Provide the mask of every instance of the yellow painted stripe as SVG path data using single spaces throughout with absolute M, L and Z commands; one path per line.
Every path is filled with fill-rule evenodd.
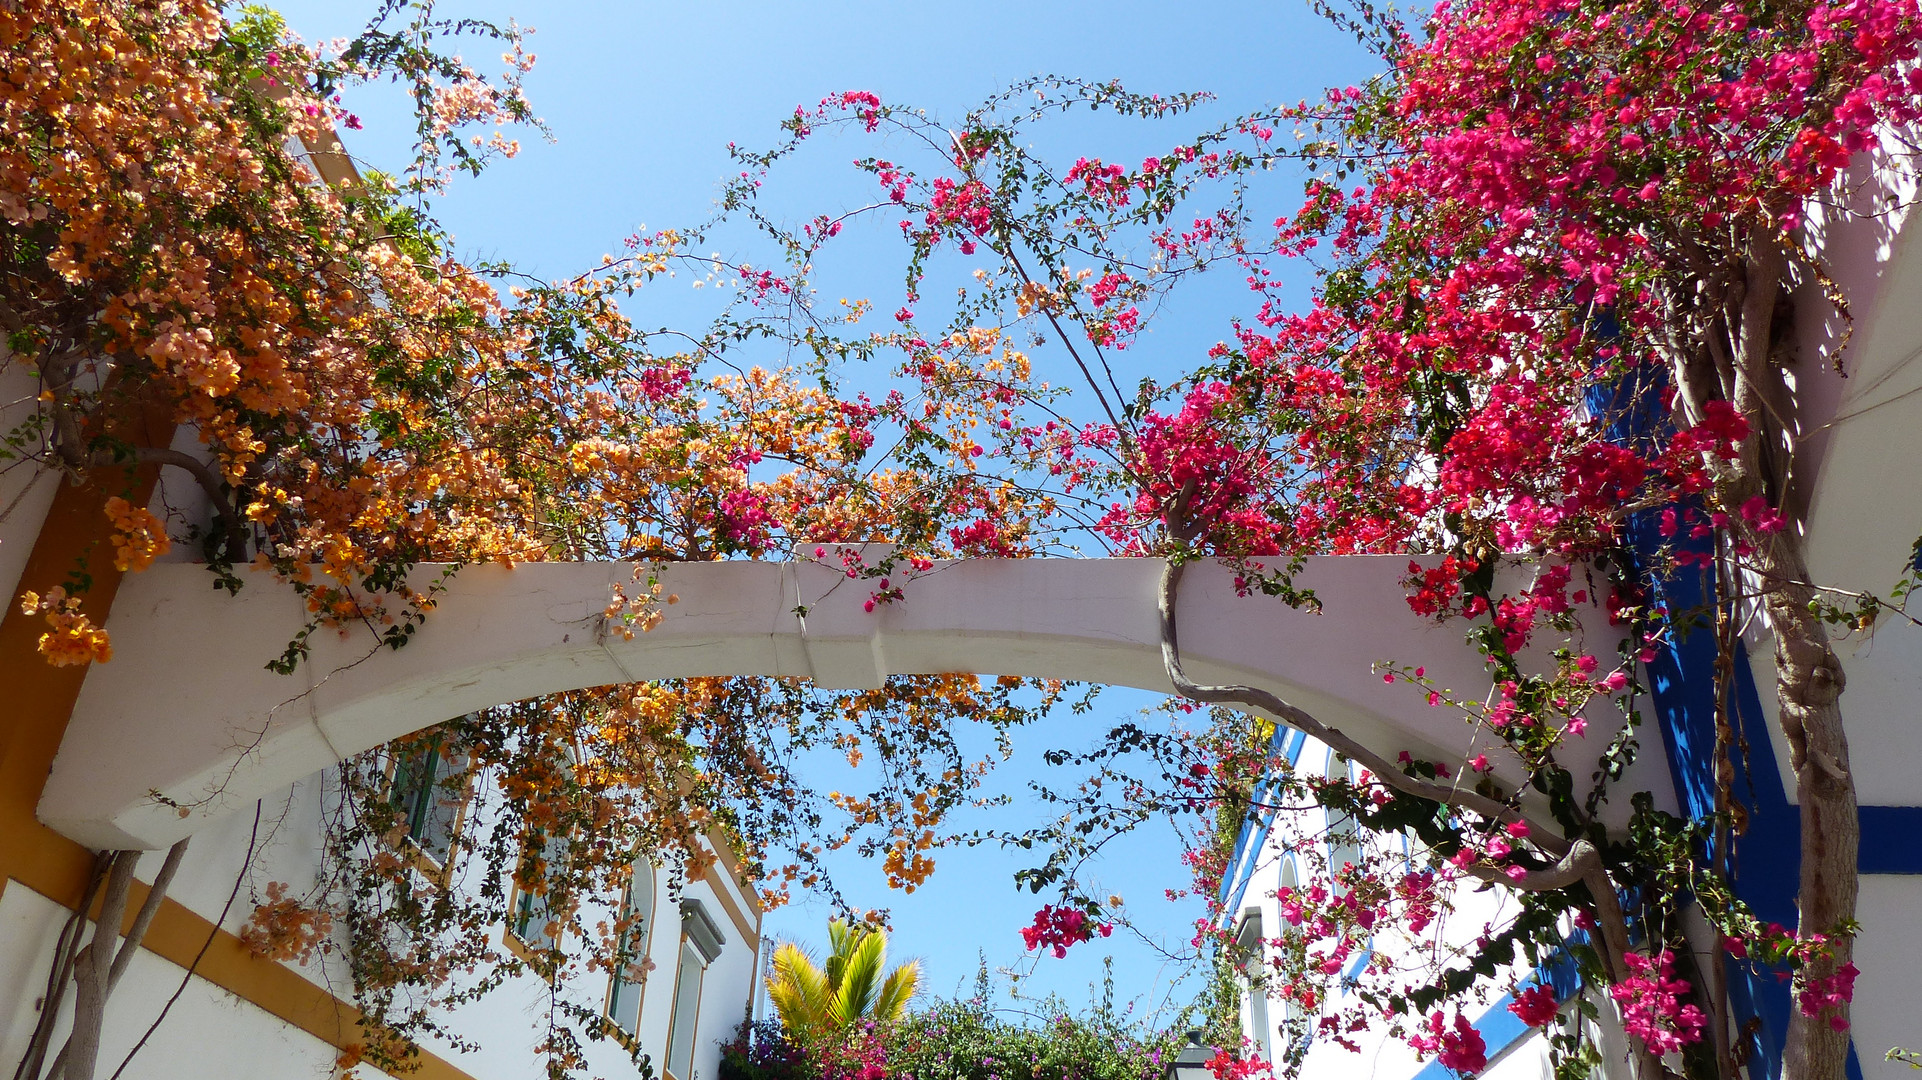
M 732 879 L 739 885 L 748 905 L 754 913 L 757 927 L 762 914 L 759 894 L 753 881 L 747 876 L 726 836 L 717 829 L 711 829 L 707 837 L 710 845 L 727 869 Z
M 143 949 L 186 969 L 205 945 L 207 950 L 194 967 L 195 975 L 342 1051 L 359 1042 L 362 1015 L 351 1003 L 338 998 L 282 964 L 254 956 L 236 936 L 174 900 L 164 899 L 142 943 Z M 6 853 L 9 878 L 71 909 L 84 887 L 92 857 L 86 849 L 34 822 L 33 833 Z M 439 1056 L 422 1050 L 416 1075 L 426 1080 L 473 1080 L 472 1076 Z M 145 884 L 136 881 L 129 897 L 126 921 L 129 925 L 148 892 Z
M 739 905 L 715 868 L 711 865 L 707 871 L 705 878 L 733 924 L 752 948 L 758 950 L 759 938 L 753 924 L 743 914 Z

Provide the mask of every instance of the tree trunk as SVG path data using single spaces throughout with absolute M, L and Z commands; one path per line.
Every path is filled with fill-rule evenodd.
M 1800 806 L 1801 865 L 1798 897 L 1801 935 L 1830 934 L 1831 955 L 1810 963 L 1803 971 L 1802 981 L 1827 978 L 1852 960 L 1852 938 L 1841 929 L 1855 920 L 1859 883 L 1857 870 L 1860 832 L 1856 795 L 1839 701 L 1845 679 L 1824 627 L 1807 609 L 1814 590 L 1797 583 L 1809 581 L 1800 539 L 1784 533 L 1758 553 L 1759 569 L 1768 583 L 1765 604 L 1774 638 L 1780 722 L 1789 741 Z M 1784 1057 L 1784 1076 L 1814 1080 L 1844 1080 L 1849 1042 L 1848 1032 L 1834 1030 L 1830 1015 L 1846 1022 L 1849 1011 L 1845 1004 L 1836 1014 L 1805 1016 L 1798 1004 L 1792 1011 Z
M 98 1032 L 104 1021 L 105 1004 L 121 980 L 159 909 L 182 860 L 190 839 L 184 838 L 171 847 L 123 941 L 115 952 L 107 972 L 104 988 L 99 989 L 93 1007 L 94 1040 L 97 1048 Z M 75 1039 L 71 1036 L 46 1073 L 46 1080 L 92 1080 L 92 1064 L 83 1073 L 74 1065 Z M 131 855 L 137 864 L 140 852 L 116 852 L 115 857 Z M 76 1033 L 79 1026 L 81 998 L 76 998 Z M 76 970 L 76 982 L 80 982 L 83 972 Z M 77 1069 L 69 1075 L 69 1067 Z
M 1788 742 L 1800 809 L 1801 870 L 1798 886 L 1799 933 L 1828 935 L 1832 953 L 1807 964 L 1796 986 L 1828 977 L 1852 959 L 1852 941 L 1844 930 L 1854 923 L 1859 885 L 1857 867 L 1860 831 L 1856 797 L 1839 701 L 1846 680 L 1823 623 L 1808 608 L 1815 596 L 1801 536 L 1791 529 L 1764 535 L 1731 514 L 1731 532 L 1755 546 L 1745 559 L 1760 585 L 1762 606 L 1773 635 L 1779 722 Z M 1724 310 L 1731 355 L 1726 382 L 1733 407 L 1750 422 L 1751 432 L 1736 463 L 1714 463 L 1717 494 L 1725 508 L 1738 508 L 1754 495 L 1787 489 L 1781 469 L 1790 449 L 1765 443 L 1769 402 L 1782 381 L 1777 305 L 1787 301 L 1782 286 L 1788 267 L 1784 244 L 1770 227 L 1759 226 L 1751 232 L 1740 289 Z M 1847 1007 L 1815 1016 L 1804 1015 L 1799 1000 L 1792 1005 L 1784 1052 L 1784 1077 L 1796 1080 L 1845 1080 L 1848 1050 Z M 1686 396 L 1701 401 L 1717 395 L 1697 377 Z M 1689 382 L 1692 372 L 1677 364 L 1678 381 Z M 1844 1022 L 1844 1030 L 1835 1030 L 1831 1018 Z M 1739 568 L 1728 580 L 1743 582 Z
M 46 1072 L 46 1080 L 93 1080 L 108 998 L 124 975 L 160 907 L 187 849 L 190 837 L 171 847 L 124 939 L 115 944 L 141 851 L 113 852 L 107 889 L 92 941 L 75 966 L 73 973 L 76 989 L 75 1016 L 69 1038 Z
M 113 859 L 112 853 L 103 852 L 97 854 L 85 888 L 80 897 L 78 907 L 68 918 L 57 941 L 54 959 L 40 1006 L 40 1014 L 26 1050 L 14 1073 L 14 1080 L 39 1080 L 71 975 L 75 968 L 86 934 L 87 914 L 104 881 Z
M 139 851 L 123 851 L 116 853 L 91 941 L 75 968 L 76 995 L 73 1027 L 63 1055 L 66 1074 L 72 1080 L 92 1080 L 98 1054 L 112 962 Z

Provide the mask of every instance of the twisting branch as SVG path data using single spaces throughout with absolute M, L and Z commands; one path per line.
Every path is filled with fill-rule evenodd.
M 176 842 L 168 851 L 161 867 L 155 876 L 130 928 L 113 959 L 107 985 L 109 994 L 116 987 L 130 963 L 134 952 L 141 944 L 166 895 L 168 889 L 183 859 L 191 837 Z
M 1213 704 L 1233 704 L 1265 711 L 1366 767 L 1385 784 L 1405 794 L 1464 809 L 1503 824 L 1521 822 L 1529 827 L 1528 842 L 1554 856 L 1567 856 L 1572 847 L 1551 829 L 1530 821 L 1518 809 L 1476 792 L 1408 775 L 1386 759 L 1334 727 L 1325 724 L 1298 707 L 1263 689 L 1245 685 L 1209 685 L 1196 683 L 1185 674 L 1180 661 L 1175 613 L 1178 588 L 1186 563 L 1172 557 L 1165 562 L 1159 585 L 1158 608 L 1162 656 L 1166 673 L 1178 693 L 1193 700 Z
M 60 937 L 38 1024 L 14 1075 L 21 1080 L 92 1080 L 97 1059 L 106 1001 L 131 964 L 161 906 L 186 852 L 189 840 L 183 839 L 170 848 L 124 937 L 119 933 L 134 882 L 134 871 L 143 852 L 133 850 L 100 852 L 78 905 Z M 77 988 L 72 1027 L 65 1043 L 43 1074 L 42 1065 L 69 978 Z M 97 894 L 102 898 L 91 941 L 81 949 L 87 915 Z
M 75 971 L 76 995 L 72 1030 L 59 1064 L 74 1080 L 91 1080 L 98 1055 L 108 984 L 118 936 L 140 851 L 132 850 L 114 853 L 101 906 L 89 945 L 79 958 Z
M 1595 903 L 1600 940 L 1593 943 L 1611 983 L 1617 983 L 1628 976 L 1622 958 L 1632 949 L 1627 923 L 1612 881 L 1598 849 L 1585 839 L 1577 839 L 1566 854 L 1553 866 L 1511 878 L 1504 872 L 1493 867 L 1469 866 L 1464 872 L 1483 881 L 1502 885 L 1521 891 L 1545 892 L 1563 889 L 1579 882 L 1587 887 Z M 1657 1057 L 1639 1040 L 1634 1046 L 1637 1076 L 1653 1080 L 1670 1074 Z
M 1598 851 L 1587 840 L 1577 839 L 1558 861 L 1549 867 L 1526 872 L 1521 877 L 1512 877 L 1499 867 L 1473 865 L 1464 868 L 1464 872 L 1483 881 L 1502 885 L 1524 892 L 1548 892 L 1561 890 L 1579 882 L 1586 882 L 1597 870 L 1605 874 Z
M 186 453 L 167 448 L 141 447 L 134 450 L 135 461 L 145 464 L 171 465 L 186 471 L 208 497 L 218 515 L 226 519 L 235 516 L 223 488 L 223 480 L 204 462 Z
M 222 526 L 225 536 L 223 543 L 225 556 L 230 561 L 239 561 L 245 557 L 247 540 L 242 518 L 224 489 L 224 481 L 208 464 L 189 454 L 168 448 L 140 447 L 132 451 L 134 460 L 139 463 L 171 466 L 182 469 L 190 475 L 209 500 L 217 522 Z M 111 453 L 96 454 L 94 465 L 111 465 L 117 463 Z

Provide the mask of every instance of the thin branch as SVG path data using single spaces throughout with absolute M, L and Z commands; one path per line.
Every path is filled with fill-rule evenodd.
M 165 860 L 151 883 L 149 890 L 133 922 L 113 959 L 108 978 L 107 991 L 109 995 L 124 974 L 160 907 L 183 858 L 191 837 L 180 840 L 168 850 Z
M 1061 325 L 1052 308 L 1052 304 L 1044 300 L 1038 302 L 1038 306 L 1080 370 L 1124 445 L 1132 446 L 1132 434 L 1116 413 L 1088 365 L 1081 356 L 1072 339 Z M 1024 282 L 1031 285 L 1038 285 L 1014 252 L 1013 241 L 1010 237 L 1006 255 Z
M 1519 877 L 1511 877 L 1503 869 L 1491 866 L 1470 866 L 1465 868 L 1466 873 L 1486 882 L 1500 884 L 1520 891 L 1535 892 L 1559 891 L 1586 879 L 1602 867 L 1598 851 L 1585 839 L 1577 839 L 1559 861 L 1549 867 L 1527 872 Z

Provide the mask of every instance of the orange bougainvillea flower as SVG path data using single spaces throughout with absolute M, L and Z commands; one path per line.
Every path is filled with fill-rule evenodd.
M 114 532 L 110 535 L 115 548 L 115 568 L 123 572 L 143 570 L 171 548 L 171 543 L 162 521 L 146 508 L 133 506 L 118 495 L 108 499 L 104 507 L 106 515 L 114 524 Z
M 20 609 L 24 615 L 42 615 L 51 628 L 38 638 L 38 650 L 49 663 L 58 666 L 80 666 L 95 662 L 106 662 L 112 660 L 112 648 L 107 632 L 94 624 L 88 616 L 80 612 L 80 599 L 68 595 L 64 588 L 56 586 L 43 596 L 31 591 L 21 594 Z

